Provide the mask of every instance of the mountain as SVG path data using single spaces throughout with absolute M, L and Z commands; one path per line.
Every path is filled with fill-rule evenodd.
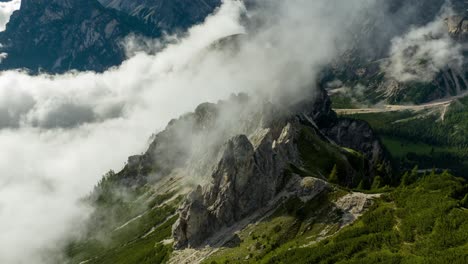
M 456 235 L 467 231 L 466 196 L 457 194 L 457 188 L 463 188 L 467 183 L 448 174 L 433 174 L 416 179 L 385 194 L 373 202 L 356 222 L 343 228 L 337 234 L 332 233 L 340 225 L 333 225 L 333 212 L 320 206 L 320 202 L 310 203 L 291 202 L 273 216 L 253 225 L 247 230 L 239 232 L 238 246 L 227 245 L 215 252 L 201 263 L 284 263 L 406 263 L 414 263 L 420 261 L 427 263 L 464 263 L 466 259 L 467 241 L 466 236 Z M 339 194 L 336 202 L 332 197 L 328 196 L 331 204 L 339 206 L 344 203 L 346 208 L 353 208 L 359 216 L 359 208 L 359 196 L 349 199 L 349 194 Z M 329 226 L 329 231 L 320 231 L 319 224 Z M 318 237 L 317 241 L 309 241 L 310 237 Z M 310 214 L 315 214 L 309 221 Z
M 218 231 L 232 226 L 265 207 L 292 187 L 292 197 L 297 192 L 307 197 L 314 188 L 302 190 L 301 177 L 313 177 L 326 179 L 335 167 L 337 181 L 349 186 L 356 186 L 363 182 L 371 183 L 377 172 L 377 164 L 385 164 L 384 150 L 367 125 L 359 121 L 335 119 L 326 96 L 319 96 L 317 100 L 303 103 L 292 107 L 295 111 L 288 113 L 274 105 L 266 105 L 260 115 L 260 126 L 244 134 L 237 135 L 229 139 L 217 156 L 219 160 L 211 173 L 211 183 L 202 187 L 197 187 L 182 206 L 179 213 L 179 219 L 176 223 L 173 230 L 176 248 L 188 246 L 197 247 L 206 244 L 207 239 Z M 391 175 L 384 171 L 382 176 Z M 384 178 L 388 183 L 392 179 Z
M 100 3 L 104 6 L 118 10 L 135 17 L 147 23 L 154 25 L 156 29 L 171 33 L 178 30 L 181 31 L 185 30 L 191 26 L 200 23 L 221 4 L 220 0 L 164 0 L 138 0 L 134 1 L 128 0 L 100 0 Z
M 237 94 L 216 103 L 202 103 L 192 111 L 170 121 L 164 129 L 151 137 L 144 153 L 130 156 L 120 171 L 105 174 L 89 195 L 80 200 L 91 212 L 86 222 L 77 224 L 74 232 L 43 253 L 51 262 L 84 264 L 225 263 L 468 263 L 468 182 L 450 173 L 466 177 L 468 150 L 468 99 L 462 97 L 464 90 L 468 90 L 466 65 L 464 59 L 468 33 L 465 1 L 453 0 L 447 10 L 446 0 L 389 0 L 380 2 L 378 11 L 345 26 L 360 28 L 338 59 L 325 68 L 309 88 L 302 82 L 296 82 L 303 92 L 299 98 L 293 96 L 295 90 L 290 82 L 274 81 L 282 84 L 284 96 Z M 0 32 L 1 52 L 9 54 L 0 64 L 0 69 L 28 68 L 32 73 L 60 73 L 72 70 L 103 71 L 122 62 L 126 57 L 121 43 L 130 34 L 159 38 L 164 33 L 180 32 L 201 21 L 219 6 L 219 0 L 134 0 L 23 0 L 21 9 L 13 14 L 5 32 Z M 241 33 L 218 40 L 198 55 L 203 56 L 213 49 L 224 55 L 235 53 L 250 36 Z M 423 102 L 449 95 L 454 97 L 420 106 L 409 105 L 375 106 L 380 102 Z M 292 59 L 285 74 L 295 75 L 296 63 Z M 263 22 L 247 15 L 247 28 Z M 333 109 L 340 103 L 356 109 Z M 55 246 L 61 247 L 59 257 L 55 256 Z M 370 104 L 373 108 L 358 108 L 360 104 Z M 276 44 L 269 41 L 263 48 Z
M 108 172 L 87 200 L 96 207 L 84 237 L 70 242 L 64 250 L 72 263 L 251 263 L 316 263 L 323 260 L 332 263 L 375 263 L 385 259 L 397 263 L 423 260 L 429 263 L 464 263 L 468 242 L 466 235 L 468 197 L 466 180 L 445 173 L 409 171 L 399 179 L 389 165 L 390 157 L 366 122 L 339 117 L 331 110 L 329 96 L 322 90 L 315 99 L 308 99 L 293 105 L 263 101 L 241 94 L 216 104 L 208 103 L 198 106 L 196 110 L 170 122 L 165 130 L 155 135 L 146 153 L 130 157 L 124 169 L 118 173 Z
M 367 121 L 379 135 L 383 142 L 394 158 L 397 167 L 402 171 L 412 170 L 416 165 L 420 171 L 430 171 L 434 169 L 438 171 L 448 170 L 456 175 L 464 176 L 465 172 L 468 168 L 467 155 L 468 157 L 468 141 L 465 135 L 468 130 L 468 99 L 465 97 L 460 97 L 439 105 L 430 105 L 415 110 L 409 109 L 401 111 L 395 111 L 367 113 L 350 113 L 345 115 L 349 117 Z
M 125 15 L 106 9 L 95 0 L 55 0 L 49 1 L 23 0 L 20 10 L 14 12 L 7 26 L 6 31 L 0 33 L 0 41 L 3 45 L 1 50 L 9 55 L 0 65 L 0 69 L 26 68 L 34 72 L 40 71 L 57 72 L 62 72 L 70 70 L 91 70 L 102 71 L 111 66 L 120 64 L 125 58 L 125 54 L 121 42 L 130 33 L 150 35 L 147 26 L 134 19 Z
M 378 263 L 465 263 L 468 246 L 468 185 L 465 179 L 453 176 L 448 170 L 462 176 L 466 168 L 466 99 L 457 98 L 447 103 L 436 103 L 405 111 L 382 111 L 359 109 L 354 113 L 333 110 L 332 106 L 343 94 L 363 87 L 359 99 L 373 103 L 383 100 L 394 102 L 413 100 L 420 102 L 463 91 L 465 64 L 458 69 L 446 64 L 436 69 L 428 80 L 409 82 L 398 80 L 386 66 L 392 62 L 392 49 L 398 39 L 404 39 L 415 30 L 422 29 L 422 38 L 402 50 L 405 57 L 413 57 L 422 46 L 433 41 L 463 46 L 467 34 L 463 2 L 453 1 L 453 13 L 441 13 L 445 0 L 413 1 L 392 0 L 382 5 L 382 13 L 372 14 L 357 26 L 362 29 L 352 41 L 352 46 L 333 64 L 326 68 L 311 92 L 303 95 L 299 102 L 280 98 L 266 99 L 240 93 L 220 102 L 201 104 L 192 112 L 170 121 L 164 130 L 152 136 L 146 152 L 129 157 L 122 170 L 107 173 L 83 202 L 94 209 L 79 236 L 64 242 L 62 256 L 70 263 L 128 264 L 163 263 Z M 85 31 L 96 29 L 95 36 L 101 36 L 110 21 L 118 21 L 122 28 L 108 40 L 121 39 L 128 33 L 152 34 L 182 30 L 201 20 L 195 13 L 204 16 L 215 10 L 217 3 L 173 1 L 175 7 L 188 7 L 189 13 L 167 7 L 170 2 L 128 1 L 79 2 L 27 2 L 14 16 L 9 26 L 23 25 L 21 12 L 29 12 L 39 17 L 46 16 L 47 25 L 57 17 L 58 24 L 74 28 L 83 17 L 95 26 L 89 27 L 81 22 Z M 246 35 L 234 35 L 218 41 L 207 49 L 239 48 Z M 61 11 L 88 10 L 65 25 Z M 79 50 L 80 40 L 70 38 L 68 43 Z M 84 58 L 103 55 L 91 49 L 89 55 L 78 55 Z M 420 60 L 416 66 L 432 65 L 430 60 Z M 41 31 L 30 35 L 46 36 L 49 32 Z M 52 43 L 59 38 L 46 39 L 42 43 Z M 18 32 L 29 29 L 18 26 Z
M 126 0 L 44 1 L 33 1 L 23 0 L 21 9 L 13 14 L 5 32 L 0 32 L 1 53 L 9 54 L 0 65 L 0 69 L 26 68 L 34 72 L 44 71 L 58 73 L 73 69 L 103 71 L 112 66 L 119 65 L 126 57 L 121 42 L 130 34 L 134 34 L 158 38 L 162 32 L 182 32 L 192 25 L 199 23 L 220 5 L 220 0 L 203 0 L 189 1 L 185 0 L 169 1 L 162 0 L 154 1 L 146 0 L 130 1 Z M 351 42 L 354 46 L 341 57 L 342 59 L 331 65 L 327 80 L 340 80 L 346 87 L 364 86 L 371 96 L 358 100 L 373 103 L 383 100 L 390 102 L 410 101 L 420 103 L 450 95 L 458 94 L 467 89 L 466 73 L 458 67 L 441 67 L 440 71 L 428 80 L 404 81 L 394 78 L 384 64 L 391 62 L 391 55 L 392 39 L 405 34 L 412 28 L 423 27 L 437 18 L 446 2 L 445 0 L 411 1 L 392 0 L 382 2 L 380 12 L 372 13 L 356 26 L 362 29 Z M 461 0 L 455 0 L 450 2 L 453 12 L 446 16 L 446 33 L 455 41 L 464 47 L 466 38 L 466 16 L 467 4 Z M 434 66 L 430 59 L 415 57 L 412 63 L 423 69 L 430 69 Z
M 100 72 L 122 63 L 126 58 L 123 41 L 130 34 L 156 38 L 161 36 L 162 31 L 173 32 L 177 30 L 183 30 L 196 23 L 202 22 L 205 17 L 214 10 L 218 4 L 204 1 L 177 1 L 155 2 L 147 8 L 140 4 L 126 14 L 127 9 L 120 11 L 105 7 L 96 0 L 23 0 L 20 9 L 12 15 L 5 31 L 0 33 L 1 53 L 8 54 L 0 65 L 0 70 L 25 68 L 34 73 L 40 72 L 61 73 L 71 70 L 91 70 Z M 118 6 L 122 7 L 126 4 L 137 2 L 132 1 L 122 2 Z M 111 7 L 116 7 L 117 2 L 107 3 Z
M 341 81 L 344 87 L 356 88 L 358 94 L 350 96 L 365 104 L 372 104 L 382 101 L 390 103 L 410 102 L 415 103 L 422 103 L 452 95 L 457 95 L 468 89 L 466 66 L 466 44 L 468 31 L 466 18 L 468 5 L 465 1 L 455 0 L 450 2 L 441 0 L 419 1 L 406 2 L 394 0 L 384 3 L 382 14 L 373 14 L 364 23 L 359 25 L 363 29 L 361 34 L 357 34 L 354 40 L 354 49 L 348 50 L 342 58 L 330 67 L 328 80 Z M 444 57 L 438 57 L 437 52 L 445 52 Z
M 185 253 L 185 248 L 200 248 L 208 244 L 215 248 L 235 238 L 234 230 L 241 229 L 274 211 L 280 209 L 286 200 L 299 199 L 308 202 L 338 191 L 327 180 L 352 188 L 375 185 L 376 180 L 382 186 L 395 182 L 387 155 L 379 140 L 365 122 L 337 117 L 330 107 L 332 103 L 322 89 L 315 97 L 293 105 L 263 101 L 241 94 L 215 104 L 208 103 L 198 106 L 195 111 L 170 122 L 165 130 L 155 136 L 146 153 L 131 157 L 122 171 L 106 175 L 90 197 L 90 202 L 97 206 L 89 226 L 89 237 L 82 241 L 74 241 L 67 250 L 70 258 L 77 262 L 89 260 L 93 263 L 115 262 L 126 263 L 118 256 L 131 255 L 133 260 L 128 263 L 142 263 L 138 259 L 152 263 L 169 259 L 172 246 L 171 240 L 159 245 L 157 253 L 142 245 L 158 239 L 173 237 L 175 248 Z M 343 211 L 347 212 L 356 207 L 356 212 L 364 212 L 371 202 L 372 195 L 351 194 L 339 202 L 353 204 L 334 208 L 334 224 L 354 222 L 339 213 Z M 100 243 L 98 237 L 110 231 L 110 246 Z M 127 190 L 129 201 L 118 198 L 123 190 Z M 93 253 L 96 248 L 102 248 L 102 255 Z M 129 243 L 127 239 L 137 239 L 123 247 L 116 246 Z M 180 264 L 175 254 L 171 261 Z M 139 248 L 138 252 L 130 253 L 135 246 Z
M 404 22 L 402 30 L 398 31 L 401 36 L 391 34 L 386 40 L 393 40 L 393 44 L 386 47 L 387 51 L 373 57 L 365 52 L 350 51 L 343 59 L 329 68 L 322 85 L 327 88 L 332 97 L 333 106 L 340 115 L 367 121 L 382 139 L 384 144 L 392 155 L 396 167 L 403 171 L 410 170 L 417 166 L 419 171 L 430 171 L 434 169 L 439 172 L 446 170 L 463 177 L 466 170 L 467 144 L 465 139 L 467 106 L 466 95 L 468 88 L 468 66 L 466 62 L 468 29 L 467 12 L 467 1 L 411 1 L 409 5 L 415 4 L 418 8 L 407 8 L 413 23 Z M 398 61 L 396 70 L 407 78 L 399 79 L 395 74 L 395 68 L 388 67 Z M 392 53 L 391 46 L 403 47 L 396 53 Z M 380 28 L 373 22 L 370 27 Z M 386 20 L 391 25 L 395 24 L 390 20 Z M 358 34 L 357 40 L 364 35 Z M 364 32 L 370 32 L 366 26 Z

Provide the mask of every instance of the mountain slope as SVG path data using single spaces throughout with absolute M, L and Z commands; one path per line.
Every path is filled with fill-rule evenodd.
M 359 171 L 366 178 L 379 168 L 368 170 L 363 163 L 366 150 L 360 154 L 334 144 L 328 140 L 335 137 L 326 131 L 344 121 L 336 118 L 328 109 L 326 100 L 303 104 L 300 111 L 291 113 L 274 111 L 274 105 L 262 106 L 262 115 L 251 115 L 253 110 L 236 112 L 235 116 L 242 116 L 232 121 L 240 129 L 230 134 L 232 127 L 223 132 L 213 130 L 225 116 L 223 109 L 238 109 L 236 105 L 246 106 L 250 99 L 242 96 L 215 104 L 202 104 L 196 111 L 170 123 L 166 130 L 156 136 L 146 154 L 130 157 L 126 166 L 120 173 L 108 173 L 89 199 L 97 207 L 85 237 L 70 244 L 66 250 L 73 263 L 85 261 L 89 263 L 251 263 L 313 263 L 323 260 L 333 263 L 373 263 L 385 260 L 410 262 L 421 260 L 430 263 L 464 263 L 468 243 L 466 213 L 468 194 L 466 181 L 448 174 L 420 173 L 416 170 L 404 175 L 400 188 L 389 188 L 381 177 L 373 177 L 371 189 L 376 195 L 353 192 L 318 178 L 350 186 L 359 178 Z M 270 132 L 258 130 L 258 120 L 262 120 L 260 127 L 270 124 L 281 127 L 286 121 L 288 129 L 278 129 L 280 135 L 273 150 L 266 148 Z M 266 172 L 280 167 L 286 156 L 298 158 L 286 160 L 291 165 L 284 173 Z M 305 133 L 290 133 L 296 117 Z M 356 137 L 363 130 L 340 130 L 345 134 Z M 234 136 L 240 131 L 258 131 L 248 136 Z M 208 144 L 213 152 L 199 149 L 199 143 Z M 211 172 L 211 180 L 195 173 Z M 276 152 L 279 157 L 271 159 L 270 151 Z M 370 189 L 361 183 L 353 188 Z M 218 141 L 219 135 L 230 140 L 223 144 L 224 140 Z M 297 141 L 288 137 L 297 135 Z M 350 141 L 343 141 L 348 147 Z
M 221 4 L 220 0 L 144 0 L 131 1 L 129 0 L 100 0 L 100 3 L 104 6 L 118 10 L 130 15 L 136 17 L 145 22 L 153 25 L 158 29 L 171 33 L 177 30 L 185 30 L 189 27 L 195 24 L 201 23 L 207 15 L 211 14 L 214 10 L 217 7 Z
M 201 104 L 195 111 L 169 123 L 165 130 L 156 135 L 146 154 L 131 157 L 122 172 L 108 174 L 98 186 L 90 198 L 91 203 L 97 206 L 85 239 L 73 242 L 67 249 L 67 255 L 77 263 L 87 260 L 91 263 L 150 263 L 158 259 L 167 260 L 173 248 L 183 249 L 188 246 L 196 248 L 206 245 L 218 247 L 235 235 L 232 230 L 243 229 L 248 223 L 267 216 L 269 211 L 274 211 L 286 200 L 299 198 L 312 203 L 326 189 L 333 193 L 340 191 L 324 181 L 330 177 L 331 181 L 350 187 L 371 185 L 376 177 L 384 184 L 393 181 L 386 154 L 379 141 L 364 122 L 340 119 L 331 111 L 329 98 L 322 90 L 316 98 L 288 107 L 261 101 L 242 95 L 214 104 Z M 340 224 L 339 214 L 329 225 Z M 172 257 L 183 257 L 184 250 L 177 253 Z M 156 248 L 148 247 L 156 243 Z
M 342 263 L 467 263 L 468 235 L 467 182 L 447 174 L 430 174 L 418 179 L 414 178 L 411 184 L 401 186 L 384 195 L 357 221 L 334 235 L 316 243 L 308 243 L 306 238 L 318 230 L 313 225 L 311 230 L 304 229 L 310 223 L 301 221 L 301 214 L 294 215 L 297 209 L 285 207 L 278 217 L 252 226 L 240 233 L 240 245 L 234 247 L 227 245 L 207 259 L 203 263 Z M 310 213 L 310 207 L 299 203 L 298 207 Z M 301 227 L 295 227 L 288 221 L 299 222 Z
M 468 110 L 468 98 L 459 98 L 444 105 L 435 106 L 431 108 L 422 108 L 414 110 L 391 111 L 380 113 L 360 113 L 346 115 L 350 117 L 367 121 L 383 140 L 384 143 L 392 154 L 398 167 L 404 170 L 409 170 L 416 166 L 421 170 L 431 170 L 436 167 L 439 170 L 448 170 L 456 175 L 464 176 L 465 172 L 468 168 L 467 158 L 468 154 L 468 142 L 466 135 L 468 128 L 467 120 Z
M 88 0 L 78 1 L 74 0 L 30 1 L 26 0 L 22 2 L 21 8 L 13 14 L 7 26 L 6 31 L 0 33 L 1 50 L 9 55 L 0 65 L 0 69 L 27 68 L 34 72 L 41 70 L 53 72 L 62 72 L 73 69 L 80 70 L 91 70 L 102 71 L 110 66 L 119 65 L 126 56 L 120 42 L 130 33 L 143 34 L 149 34 L 145 25 L 132 18 L 104 8 L 96 0 Z
M 466 19 L 468 4 L 464 1 L 459 0 L 449 1 L 440 0 L 403 2 L 394 0 L 387 1 L 383 8 L 382 14 L 372 14 L 367 21 L 360 25 L 364 29 L 361 34 L 357 35 L 354 41 L 355 48 L 348 51 L 341 59 L 331 66 L 327 80 L 342 83 L 340 87 L 347 87 L 355 94 L 350 96 L 363 103 L 373 104 L 382 101 L 393 103 L 407 102 L 422 103 L 452 95 L 459 94 L 468 89 L 466 66 L 466 42 L 467 38 Z
M 117 2 L 108 3 L 108 9 L 96 0 L 22 0 L 21 9 L 13 13 L 5 31 L 0 33 L 0 52 L 8 54 L 6 58 L 0 63 L 0 70 L 20 68 L 25 68 L 34 73 L 44 71 L 52 73 L 61 73 L 71 70 L 91 70 L 101 72 L 113 66 L 121 64 L 126 58 L 123 42 L 129 34 L 157 38 L 161 36 L 162 31 L 173 32 L 180 30 L 185 30 L 194 24 L 199 23 L 219 5 L 218 1 L 206 2 L 182 1 L 146 2 L 147 6 L 131 1 L 130 10 L 126 9 L 119 11 L 111 7 L 116 7 Z

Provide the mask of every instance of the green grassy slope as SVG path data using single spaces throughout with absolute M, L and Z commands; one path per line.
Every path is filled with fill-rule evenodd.
M 87 234 L 66 246 L 66 254 L 71 263 L 109 263 L 124 264 L 163 263 L 167 261 L 172 253 L 171 228 L 177 218 L 176 211 L 184 197 L 180 192 L 182 185 L 178 180 L 166 177 L 154 183 L 150 183 L 138 188 L 123 187 L 118 185 L 120 174 L 110 173 L 105 176 L 91 196 L 90 201 L 96 208 L 87 227 Z M 294 238 L 300 233 L 300 243 L 312 243 L 319 237 L 336 232 L 340 218 L 340 212 L 332 209 L 329 198 L 342 195 L 345 191 L 336 191 L 325 195 L 305 204 L 296 198 L 288 201 L 270 218 L 262 224 L 265 229 L 256 231 L 255 238 L 248 238 L 243 247 L 257 247 L 268 248 L 254 257 L 261 257 Z M 343 148 L 323 141 L 315 130 L 304 126 L 298 139 L 299 151 L 304 162 L 302 167 L 293 167 L 286 173 L 296 173 L 304 177 L 311 176 L 326 179 L 335 170 L 336 183 L 343 183 L 351 178 L 356 185 L 360 182 L 365 172 L 363 155 L 353 150 Z M 242 247 L 228 254 L 242 255 L 244 251 Z
M 296 221 L 302 224 L 299 215 L 287 214 L 290 219 L 277 217 L 246 230 L 241 234 L 242 242 L 239 247 L 223 249 L 205 262 L 210 264 L 221 263 L 381 263 L 468 263 L 468 226 L 467 193 L 468 187 L 465 181 L 447 174 L 436 175 L 432 174 L 423 177 L 408 185 L 401 186 L 386 194 L 359 220 L 336 234 L 317 243 L 307 244 L 304 238 L 317 236 L 313 226 L 308 232 L 288 232 Z M 277 239 L 283 230 L 287 230 L 289 240 Z M 317 226 L 324 221 L 317 217 L 312 222 Z M 264 246 L 265 242 L 271 241 L 275 246 Z M 333 217 L 326 217 L 329 224 Z M 249 236 L 244 237 L 248 231 Z M 268 252 L 262 254 L 256 252 Z
M 240 232 L 232 242 L 225 247 L 221 249 L 204 261 L 204 263 L 258 263 L 263 260 L 271 258 L 279 251 L 289 248 L 297 248 L 306 245 L 313 244 L 316 240 L 335 233 L 339 228 L 339 222 L 341 218 L 341 212 L 333 207 L 331 201 L 347 193 L 343 191 L 335 190 L 336 191 L 326 192 L 308 202 L 303 202 L 297 198 L 291 198 L 282 202 L 276 211 L 270 216 L 258 223 L 252 224 Z
M 340 220 L 344 213 L 333 206 L 333 201 L 349 192 L 340 187 L 327 191 L 307 203 L 295 198 L 283 200 L 275 212 L 258 223 L 251 224 L 234 236 L 231 241 L 211 255 L 204 263 L 381 263 L 468 263 L 468 185 L 464 180 L 445 173 L 441 174 L 430 173 L 422 174 L 415 170 L 403 175 L 401 187 L 388 187 L 385 182 L 372 183 L 371 192 L 384 192 L 383 196 L 355 223 L 340 230 Z M 148 185 L 135 189 L 117 189 L 114 180 L 119 176 L 111 173 L 105 177 L 91 197 L 97 208 L 83 237 L 67 245 L 66 254 L 72 263 L 116 263 L 120 264 L 165 263 L 172 255 L 171 228 L 177 217 L 176 210 L 183 198 L 178 188 L 177 179 L 166 179 L 156 185 Z M 450 168 L 463 172 L 468 139 L 457 135 L 465 131 L 464 118 L 468 111 L 459 105 L 448 112 L 444 122 L 440 122 L 434 115 L 417 116 L 411 112 L 358 115 L 352 117 L 366 119 L 381 134 L 384 142 L 403 170 L 418 165 L 422 168 Z M 303 163 L 301 167 L 292 167 L 289 172 L 326 179 L 336 178 L 336 183 L 346 183 L 347 187 L 360 189 L 359 184 L 364 176 L 364 160 L 361 153 L 323 142 L 315 130 L 304 128 L 300 133 L 298 144 Z M 450 133 L 441 133 L 445 128 Z
M 357 186 L 364 176 L 365 172 L 365 160 L 362 154 L 356 151 L 325 142 L 317 135 L 315 131 L 307 127 L 303 127 L 300 134 L 299 141 L 297 142 L 298 148 L 304 166 L 293 171 L 296 173 L 303 176 L 312 176 L 318 178 L 327 179 L 334 168 L 335 167 L 337 171 L 337 180 L 342 183 L 346 182 L 353 186 Z
M 65 251 L 70 263 L 79 263 L 83 262 L 101 264 L 127 264 L 162 263 L 168 260 L 172 251 L 171 232 L 172 226 L 177 219 L 176 210 L 184 195 L 179 195 L 175 189 L 169 188 L 177 181 L 171 178 L 154 188 L 147 186 L 135 189 L 130 188 L 126 189 L 117 187 L 114 180 L 118 175 L 112 174 L 106 176 L 97 187 L 91 198 L 96 209 L 87 225 L 86 233 L 82 238 L 68 244 Z
M 353 118 L 365 120 L 370 123 L 372 127 L 381 137 L 385 145 L 395 159 L 397 166 L 402 170 L 408 170 L 416 166 L 420 168 L 427 169 L 437 168 L 442 169 L 448 169 L 457 175 L 463 175 L 468 169 L 468 123 L 468 98 L 463 98 L 451 105 L 442 120 L 439 112 L 433 113 L 416 113 L 411 111 L 361 114 L 356 114 L 348 116 Z

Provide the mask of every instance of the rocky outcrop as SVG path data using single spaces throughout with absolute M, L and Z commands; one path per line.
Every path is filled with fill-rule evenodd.
M 174 237 L 176 241 L 176 247 L 193 246 L 199 246 L 208 237 L 221 228 L 230 226 L 264 206 L 275 197 L 284 186 L 285 171 L 289 163 L 299 165 L 299 155 L 293 144 L 293 140 L 296 134 L 291 125 L 287 124 L 279 135 L 274 135 L 269 131 L 263 133 L 257 146 L 253 145 L 245 135 L 236 136 L 227 143 L 221 158 L 212 175 L 212 182 L 204 188 L 198 187 L 180 209 L 180 217 L 174 228 Z
M 468 40 L 468 17 L 464 15 L 457 15 L 447 18 L 447 25 L 449 34 L 454 38 L 461 41 L 465 41 Z
M 389 161 L 389 155 L 383 147 L 382 149 L 382 143 L 370 126 L 366 122 L 359 120 L 345 118 L 341 118 L 336 120 L 330 126 L 322 128 L 322 131 L 337 144 L 341 146 L 356 150 L 363 154 L 367 162 L 367 171 L 371 174 L 368 181 L 379 173 L 383 176 L 387 176 L 391 175 L 391 165 Z M 371 168 L 376 168 L 381 167 L 381 171 L 374 170 Z
M 242 94 L 216 104 L 206 103 L 198 106 L 196 110 L 170 122 L 165 130 L 155 136 L 146 153 L 131 157 L 126 166 L 118 175 L 120 183 L 128 187 L 138 187 L 164 177 L 182 177 L 193 190 L 179 209 L 179 218 L 173 228 L 173 234 L 176 248 L 189 247 L 198 247 L 210 242 L 209 238 L 216 235 L 220 230 L 227 229 L 248 218 L 286 193 L 304 199 L 312 197 L 328 186 L 325 182 L 334 165 L 339 165 L 342 176 L 341 184 L 355 187 L 363 178 L 372 183 L 376 166 L 386 162 L 386 156 L 380 142 L 365 122 L 338 118 L 331 108 L 331 102 L 324 90 L 316 89 L 312 98 L 289 106 L 287 102 L 276 104 Z
M 358 218 L 373 204 L 373 199 L 377 198 L 381 196 L 380 194 L 373 194 L 355 193 L 351 193 L 339 198 L 335 203 L 335 206 L 343 212 L 341 222 L 341 226 L 345 226 L 350 224 L 354 222 Z
M 299 150 L 298 144 L 308 144 L 300 140 L 302 130 L 306 127 L 316 132 L 316 137 L 340 153 L 340 145 L 361 151 L 368 160 L 368 167 L 360 174 L 367 174 L 369 178 L 373 177 L 372 169 L 374 164 L 385 159 L 384 151 L 379 141 L 366 124 L 357 121 L 341 120 L 329 109 L 328 97 L 317 96 L 318 100 L 297 104 L 285 119 L 279 119 L 275 122 L 267 122 L 248 133 L 240 134 L 229 139 L 222 147 L 215 166 L 210 174 L 212 181 L 202 186 L 198 186 L 189 196 L 178 212 L 180 216 L 173 228 L 175 247 L 199 247 L 208 242 L 208 238 L 220 230 L 231 226 L 257 211 L 268 204 L 283 191 L 291 192 L 300 197 L 305 197 L 309 194 L 315 193 L 327 184 L 318 185 L 312 180 L 302 181 L 298 175 L 291 171 L 290 167 L 301 168 L 304 161 Z M 335 159 L 339 162 L 349 162 L 344 166 L 350 170 L 351 175 L 358 174 L 344 154 L 336 154 Z M 328 125 L 325 120 L 327 113 L 329 118 Z

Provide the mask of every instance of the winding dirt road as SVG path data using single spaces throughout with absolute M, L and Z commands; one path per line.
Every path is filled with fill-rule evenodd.
M 410 110 L 413 111 L 419 111 L 437 108 L 441 108 L 444 114 L 449 105 L 454 101 L 463 97 L 468 96 L 468 90 L 458 95 L 445 98 L 433 101 L 425 104 L 417 105 L 385 105 L 377 106 L 370 108 L 345 109 L 334 109 L 335 112 L 339 114 L 346 115 L 352 114 L 373 113 L 389 112 Z

